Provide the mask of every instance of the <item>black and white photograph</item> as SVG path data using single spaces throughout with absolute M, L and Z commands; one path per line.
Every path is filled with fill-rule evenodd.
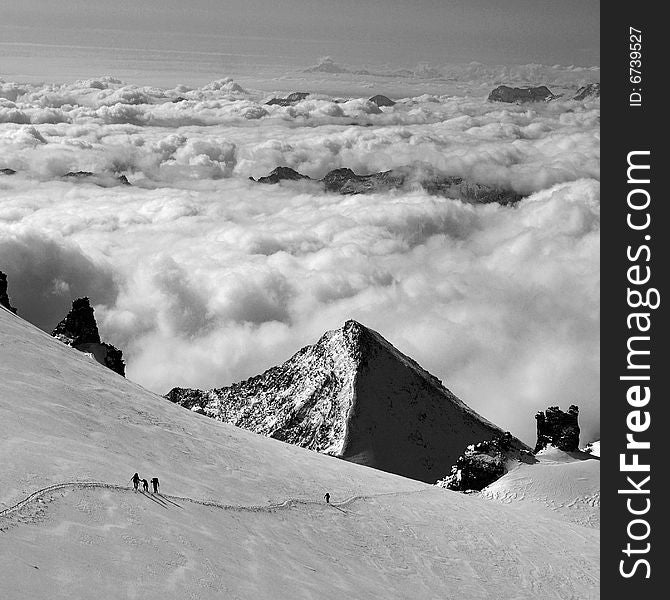
M 600 1 L 514 0 L 7 0 L 0 9 L 0 597 L 7 600 L 173 599 L 288 600 L 596 600 L 600 598 L 601 276 L 600 199 Z M 629 29 L 622 33 L 623 67 L 628 78 Z M 633 174 L 644 175 L 643 154 L 631 158 Z M 620 569 L 646 571 L 633 559 Z M 632 361 L 643 362 L 645 352 L 632 350 Z

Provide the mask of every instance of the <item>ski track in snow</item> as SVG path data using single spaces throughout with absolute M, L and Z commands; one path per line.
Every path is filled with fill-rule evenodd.
M 243 505 L 225 504 L 207 500 L 199 500 L 191 498 L 157 493 L 148 497 L 155 500 L 166 499 L 170 501 L 180 501 L 227 510 L 232 510 L 250 512 L 270 512 L 274 510 L 289 508 L 300 505 L 312 505 L 327 504 L 321 500 L 312 500 L 301 498 L 290 498 L 278 503 L 263 505 Z M 0 517 L 6 517 L 20 510 L 31 502 L 36 501 L 49 493 L 63 489 L 82 489 L 99 488 L 131 492 L 131 487 L 102 482 L 88 481 L 90 482 L 66 482 L 55 484 L 36 490 L 25 498 L 12 506 L 0 511 Z M 409 491 L 403 491 L 364 495 L 355 495 L 339 502 L 329 502 L 332 507 L 339 508 L 346 506 L 356 501 L 378 497 L 404 495 L 418 493 L 426 490 L 413 490 Z M 145 495 L 143 491 L 138 492 Z

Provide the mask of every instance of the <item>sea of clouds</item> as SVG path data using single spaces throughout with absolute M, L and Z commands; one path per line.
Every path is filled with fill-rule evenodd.
M 15 175 L 0 175 L 0 269 L 9 274 L 9 295 L 22 316 L 49 332 L 66 313 L 73 299 L 86 294 L 93 302 L 103 339 L 123 349 L 129 378 L 161 394 L 173 387 L 219 387 L 262 372 L 351 317 L 376 330 L 442 380 L 458 396 L 489 419 L 533 443 L 535 410 L 578 403 L 582 412 L 583 442 L 599 436 L 599 100 L 573 101 L 569 92 L 585 81 L 583 71 L 558 71 L 565 96 L 549 103 L 514 105 L 487 102 L 485 95 L 422 94 L 398 99 L 396 106 L 380 108 L 363 98 L 313 95 L 291 107 L 267 106 L 268 94 L 223 78 L 198 88 L 137 86 L 107 76 L 61 85 L 0 82 L 0 169 L 14 169 Z M 281 164 L 318 179 L 333 168 L 348 167 L 361 174 L 405 166 L 467 177 L 483 183 L 515 189 L 526 197 L 517 206 L 473 205 L 430 195 L 420 188 L 380 194 L 345 196 L 324 193 L 316 184 L 261 185 L 248 178 L 265 175 Z M 91 177 L 65 177 L 76 170 L 96 173 Z

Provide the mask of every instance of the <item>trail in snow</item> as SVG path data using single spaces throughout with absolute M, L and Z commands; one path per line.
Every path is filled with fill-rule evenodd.
M 193 498 L 162 494 L 146 494 L 140 491 L 142 495 L 155 500 L 165 500 L 181 508 L 175 501 L 180 501 L 227 510 L 233 510 L 249 512 L 258 512 L 289 508 L 300 505 L 315 505 L 326 504 L 322 501 L 297 498 L 290 498 L 279 503 L 264 505 L 240 505 L 226 504 L 205 500 L 198 500 Z M 18 511 L 31 502 L 37 500 L 49 493 L 60 489 L 95 488 L 102 488 L 128 492 L 132 490 L 130 487 L 102 482 L 64 482 L 38 489 L 14 505 L 0 511 L 0 517 L 4 517 Z M 339 502 L 330 502 L 330 506 L 340 509 L 358 500 L 387 496 L 394 496 L 421 492 L 426 490 L 413 490 L 364 495 L 356 495 Z

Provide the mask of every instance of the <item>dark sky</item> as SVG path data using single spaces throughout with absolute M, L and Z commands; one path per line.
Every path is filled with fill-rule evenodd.
M 261 55 L 284 51 L 300 64 L 312 64 L 315 57 L 328 52 L 337 60 L 357 64 L 406 63 L 429 62 L 437 64 L 476 61 L 493 64 L 531 63 L 593 66 L 599 64 L 599 2 L 592 0 L 564 0 L 560 2 L 545 0 L 132 0 L 21 0 L 4 7 L 0 33 L 0 41 L 54 44 L 110 45 L 134 43 L 139 48 L 170 47 L 175 50 L 206 51 L 228 50 L 234 39 L 245 53 L 256 47 Z

